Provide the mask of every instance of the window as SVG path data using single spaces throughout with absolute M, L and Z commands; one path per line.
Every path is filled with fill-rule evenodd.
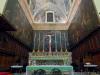
M 52 11 L 46 11 L 46 22 L 54 22 L 54 12 Z
M 47 22 L 53 22 L 53 13 L 47 13 Z

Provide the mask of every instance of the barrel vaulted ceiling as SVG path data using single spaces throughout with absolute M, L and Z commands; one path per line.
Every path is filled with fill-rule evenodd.
M 66 21 L 68 13 L 68 11 L 70 7 L 70 1 L 72 0 L 31 0 L 32 5 L 32 9 L 33 11 L 32 10 L 34 18 L 34 22 L 40 23 L 44 23 L 45 21 L 46 15 L 45 17 L 46 11 L 53 11 L 54 13 L 55 22 L 60 23 L 64 23 Z

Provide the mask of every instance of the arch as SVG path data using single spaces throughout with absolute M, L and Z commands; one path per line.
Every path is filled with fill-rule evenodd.
M 55 68 L 51 70 L 51 75 L 62 75 L 61 69 L 60 71 L 58 68 Z
M 46 75 L 46 71 L 42 69 L 39 69 L 35 71 L 34 72 L 32 75 Z

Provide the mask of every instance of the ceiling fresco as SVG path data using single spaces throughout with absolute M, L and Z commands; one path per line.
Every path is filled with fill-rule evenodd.
M 53 11 L 54 12 L 55 22 L 62 23 L 66 21 L 68 13 L 68 11 L 70 7 L 71 0 L 31 0 L 32 7 L 31 5 L 32 9 L 32 10 L 34 18 L 34 22 L 42 23 L 45 22 L 45 18 L 46 16 L 45 17 L 46 11 Z

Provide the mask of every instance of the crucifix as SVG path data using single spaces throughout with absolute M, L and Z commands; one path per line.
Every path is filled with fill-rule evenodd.
M 44 35 L 47 36 L 49 39 L 49 53 L 53 52 L 51 50 L 51 43 L 52 35 Z

